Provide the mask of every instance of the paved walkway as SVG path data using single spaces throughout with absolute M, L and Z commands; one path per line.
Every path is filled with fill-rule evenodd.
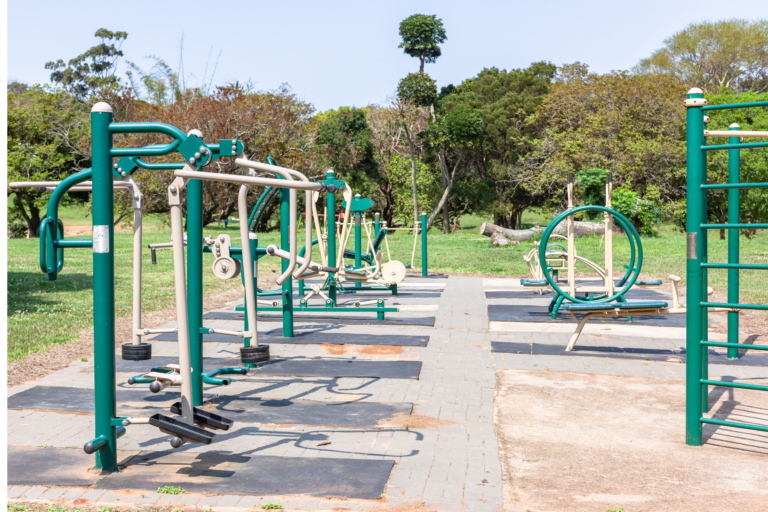
M 10 486 L 9 499 L 74 500 L 101 503 L 139 503 L 196 505 L 205 508 L 248 508 L 267 503 L 280 503 L 285 509 L 316 510 L 376 510 L 424 504 L 426 510 L 483 512 L 503 510 L 501 468 L 498 443 L 493 424 L 495 375 L 496 369 L 522 369 L 542 371 L 561 371 L 683 380 L 685 365 L 678 362 L 491 352 L 493 341 L 532 342 L 565 346 L 569 330 L 542 332 L 544 324 L 515 326 L 506 321 L 500 329 L 489 325 L 485 289 L 516 288 L 517 280 L 492 280 L 452 276 L 447 279 L 407 279 L 419 286 L 428 283 L 445 288 L 437 303 L 437 310 L 407 313 L 435 316 L 434 327 L 387 325 L 335 325 L 333 332 L 390 335 L 429 335 L 427 347 L 401 347 L 388 351 L 361 350 L 361 346 L 338 346 L 271 344 L 272 355 L 289 358 L 351 359 L 366 361 L 422 361 L 420 379 L 404 379 L 259 377 L 258 370 L 224 388 L 210 388 L 206 391 L 232 395 L 257 395 L 263 400 L 292 398 L 322 402 L 356 400 L 383 403 L 414 403 L 408 427 L 359 429 L 236 423 L 234 430 L 210 446 L 184 446 L 189 453 L 216 451 L 267 456 L 393 460 L 395 464 L 381 500 L 343 500 L 286 496 L 199 495 L 168 496 L 144 491 L 117 494 L 93 489 L 40 486 Z M 93 417 L 89 415 L 29 410 L 8 411 L 8 445 L 37 447 L 44 446 L 79 448 L 93 437 Z M 79 362 L 38 381 L 9 390 L 9 396 L 38 385 L 93 388 L 91 363 Z M 167 438 L 149 426 L 135 425 L 120 440 L 120 450 L 150 452 L 168 449 Z M 654 337 L 645 326 L 617 334 L 593 338 L 603 345 L 669 345 L 672 338 Z M 710 365 L 710 377 L 732 376 L 737 379 L 763 379 L 768 377 L 768 366 Z M 206 357 L 234 357 L 237 347 L 228 343 L 205 343 Z M 176 355 L 175 342 L 155 342 L 155 355 Z M 260 332 L 279 328 L 276 322 L 259 322 Z M 205 324 L 232 327 L 231 320 L 213 320 Z M 127 374 L 118 374 L 119 386 L 126 387 Z M 318 441 L 331 441 L 319 447 Z

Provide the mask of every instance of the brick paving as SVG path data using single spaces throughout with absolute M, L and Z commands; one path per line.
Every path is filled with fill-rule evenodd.
M 297 398 L 327 402 L 353 400 L 392 403 L 414 403 L 414 426 L 407 428 L 344 429 L 331 427 L 262 425 L 236 422 L 233 431 L 221 434 L 215 444 L 184 447 L 191 452 L 217 451 L 277 456 L 392 460 L 396 462 L 384 494 L 390 507 L 424 504 L 427 509 L 447 511 L 503 511 L 501 469 L 498 444 L 493 425 L 495 374 L 497 369 L 573 372 L 683 380 L 686 368 L 681 362 L 572 356 L 501 353 L 491 351 L 492 341 L 508 341 L 565 346 L 574 326 L 542 324 L 494 325 L 488 319 L 485 291 L 521 289 L 516 279 L 487 279 L 451 276 L 447 279 L 408 278 L 401 290 L 444 289 L 439 299 L 407 300 L 409 305 L 436 304 L 437 310 L 397 313 L 412 316 L 435 316 L 435 327 L 387 325 L 334 325 L 331 332 L 388 335 L 430 335 L 428 347 L 398 347 L 400 353 L 368 354 L 349 346 L 340 347 L 348 353 L 338 353 L 318 345 L 271 344 L 272 355 L 289 358 L 331 358 L 379 361 L 421 361 L 423 365 L 419 380 L 402 379 L 259 377 L 256 371 L 245 378 L 235 378 L 228 388 L 209 388 L 205 391 L 230 395 L 245 394 L 266 399 Z M 79 499 L 97 503 L 194 504 L 203 508 L 252 508 L 260 504 L 275 503 L 298 510 L 327 510 L 336 507 L 358 510 L 380 508 L 377 502 L 289 496 L 194 495 L 171 496 L 137 491 L 122 495 L 86 488 L 59 489 L 41 486 L 9 486 L 8 494 L 11 499 Z M 93 417 L 89 415 L 25 410 L 8 410 L 8 443 L 12 445 L 70 447 L 79 449 L 93 437 Z M 594 335 L 586 331 L 580 344 L 640 348 L 681 347 L 680 335 L 670 328 L 657 336 L 652 328 L 627 325 L 608 334 Z M 147 425 L 133 425 L 119 441 L 119 449 L 151 452 L 168 449 L 168 437 Z M 93 388 L 92 363 L 78 362 L 33 384 Z M 741 380 L 768 378 L 768 367 L 711 364 L 710 378 L 731 377 Z M 205 357 L 235 357 L 238 346 L 230 343 L 204 343 Z M 175 356 L 176 342 L 154 342 L 153 354 Z M 241 331 L 242 321 L 206 320 L 206 325 Z M 259 322 L 260 332 L 281 328 L 278 322 Z M 118 374 L 118 386 L 126 387 L 127 374 Z M 32 387 L 26 385 L 8 390 L 11 395 Z M 331 441 L 329 445 L 317 446 L 319 441 Z

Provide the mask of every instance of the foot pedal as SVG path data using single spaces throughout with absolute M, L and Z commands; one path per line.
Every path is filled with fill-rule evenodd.
M 138 345 L 134 345 L 131 343 L 126 343 L 122 345 L 122 359 L 125 360 L 135 361 L 150 360 L 152 356 L 152 345 L 149 343 L 141 343 Z
M 205 410 L 194 408 L 193 409 L 194 422 L 215 429 L 228 431 L 233 425 L 235 421 L 223 417 Z M 174 414 L 181 415 L 182 413 L 181 402 L 176 402 L 171 406 L 170 411 Z
M 155 414 L 149 417 L 149 424 L 158 428 L 165 433 L 175 436 L 182 441 L 189 441 L 197 443 L 209 444 L 215 440 L 216 434 L 195 425 L 185 423 L 181 421 L 159 414 Z M 174 439 L 172 446 L 177 447 L 181 446 L 183 442 L 174 443 Z
M 241 347 L 240 350 L 242 363 L 257 363 L 269 361 L 270 359 L 269 345 L 256 345 L 258 346 Z

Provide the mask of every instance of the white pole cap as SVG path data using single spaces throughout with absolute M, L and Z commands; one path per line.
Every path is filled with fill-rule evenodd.
M 187 134 L 187 136 L 194 135 L 200 138 L 204 137 L 203 136 L 202 132 L 200 130 L 196 129 L 191 129 Z
M 729 128 L 734 128 L 739 129 L 740 127 L 741 126 L 737 123 L 731 123 L 733 124 L 729 125 Z
M 110 113 L 114 112 L 111 106 L 105 102 L 97 102 L 92 108 L 92 112 Z
M 687 94 L 703 94 L 703 92 L 700 88 L 694 87 L 689 90 Z

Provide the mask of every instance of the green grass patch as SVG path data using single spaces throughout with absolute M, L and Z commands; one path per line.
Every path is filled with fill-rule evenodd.
M 163 494 L 167 494 L 176 495 L 182 494 L 186 491 L 183 488 L 179 487 L 168 486 L 164 486 L 159 488 L 158 487 L 157 493 Z

